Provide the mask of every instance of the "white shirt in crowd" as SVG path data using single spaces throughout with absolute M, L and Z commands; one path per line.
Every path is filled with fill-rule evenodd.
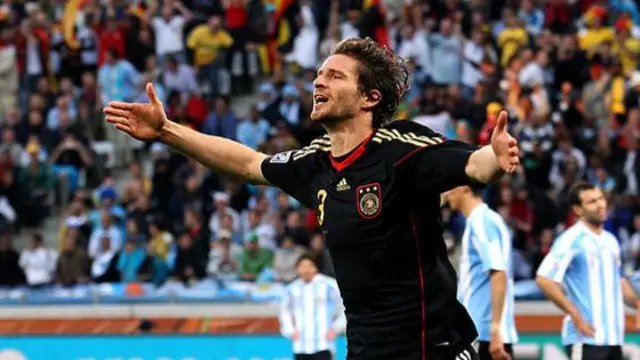
M 403 39 L 399 46 L 398 55 L 406 59 L 411 58 L 415 60 L 417 65 L 419 65 L 424 73 L 430 76 L 431 74 L 431 56 L 428 37 L 428 33 L 424 30 L 416 30 L 410 38 Z
M 52 282 L 55 270 L 57 265 L 58 255 L 56 251 L 52 249 L 44 247 L 39 247 L 35 249 L 26 249 L 22 251 L 19 262 L 20 266 L 25 272 L 27 283 L 30 285 L 40 285 L 50 283 Z
M 441 134 L 447 134 L 448 130 L 452 124 L 452 119 L 449 113 L 443 110 L 441 113 L 435 114 L 430 115 L 422 114 L 415 117 L 414 121 L 424 126 L 426 126 L 437 132 Z
M 233 231 L 236 232 L 240 230 L 240 216 L 237 211 L 230 207 L 225 207 L 224 213 L 232 218 L 233 227 Z M 210 218 L 209 224 L 209 228 L 213 233 L 217 233 L 220 230 L 222 217 L 218 212 L 214 212 Z
M 468 87 L 475 88 L 479 81 L 483 80 L 484 75 L 478 66 L 475 66 L 484 60 L 484 50 L 482 46 L 472 41 L 467 41 L 463 46 L 464 59 L 462 69 L 462 76 L 461 80 L 462 84 Z
M 90 237 L 88 247 L 88 255 L 92 258 L 96 257 L 100 251 L 100 246 L 103 238 L 108 237 L 110 240 L 110 249 L 115 251 L 119 250 L 122 246 L 124 241 L 122 232 L 115 226 L 113 225 L 108 228 L 110 229 L 97 228 L 93 231 Z
M 153 18 L 152 25 L 155 34 L 156 44 L 156 55 L 159 57 L 169 54 L 181 52 L 184 50 L 183 31 L 185 20 L 183 16 L 175 15 L 168 22 L 159 16 Z
M 163 72 L 163 80 L 167 91 L 171 91 L 174 90 L 183 93 L 192 93 L 198 91 L 198 85 L 196 79 L 195 74 L 192 67 L 185 64 L 180 64 L 175 72 L 167 71 Z
M 93 278 L 101 277 L 108 270 L 112 260 L 116 253 L 114 250 L 106 250 L 108 251 L 101 252 L 96 255 L 93 261 L 91 268 L 91 274 Z

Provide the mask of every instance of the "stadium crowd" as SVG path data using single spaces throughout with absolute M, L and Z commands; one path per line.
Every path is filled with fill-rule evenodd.
M 170 280 L 190 284 L 208 277 L 233 280 L 287 282 L 295 278 L 295 262 L 302 253 L 312 252 L 324 274 L 332 274 L 331 262 L 317 227 L 315 213 L 276 189 L 239 184 L 219 176 L 158 143 L 144 144 L 125 138 L 103 123 L 101 109 L 109 100 L 146 101 L 144 83 L 153 81 L 171 118 L 209 134 L 223 136 L 270 154 L 306 145 L 323 130 L 308 120 L 315 69 L 340 39 L 370 36 L 407 59 L 412 70 L 412 86 L 406 94 L 397 118 L 425 124 L 450 138 L 487 145 L 498 111 L 509 110 L 511 132 L 518 137 L 523 160 L 516 174 L 487 189 L 486 201 L 506 219 L 513 232 L 516 279 L 531 279 L 558 231 L 573 223 L 565 193 L 576 180 L 585 179 L 605 189 L 611 209 L 606 227 L 621 241 L 625 272 L 640 269 L 640 70 L 640 11 L 633 0 L 491 0 L 392 1 L 364 0 L 182 0 L 39 1 L 5 0 L 0 7 L 0 119 L 2 126 L 0 153 L 0 286 L 126 282 L 150 282 L 158 285 Z M 58 234 L 35 234 L 26 248 L 18 252 L 11 240 L 24 228 L 37 228 L 60 207 L 62 219 Z M 454 254 L 465 220 L 445 208 L 443 212 L 448 245 Z M 229 106 L 241 97 L 247 116 L 235 114 Z M 114 179 L 124 171 L 131 180 L 122 185 Z

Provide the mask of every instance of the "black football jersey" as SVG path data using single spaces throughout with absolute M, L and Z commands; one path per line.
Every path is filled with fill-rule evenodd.
M 476 147 L 460 142 L 447 140 L 428 128 L 410 121 L 398 121 L 375 130 L 364 142 L 347 156 L 337 159 L 331 157 L 329 135 L 313 140 L 310 145 L 299 150 L 277 154 L 263 161 L 262 172 L 266 179 L 310 208 L 316 209 L 319 223 L 334 265 L 338 284 L 346 307 L 348 351 L 350 359 L 419 360 L 435 348 L 452 347 L 461 344 L 468 345 L 478 334 L 467 312 L 456 299 L 457 277 L 449 261 L 442 235 L 443 231 L 440 214 L 440 194 L 457 186 L 472 184 L 465 172 L 466 162 Z

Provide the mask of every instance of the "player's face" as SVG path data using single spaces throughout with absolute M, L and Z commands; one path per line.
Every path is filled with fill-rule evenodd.
M 576 212 L 579 217 L 585 221 L 595 225 L 601 225 L 606 220 L 607 212 L 607 204 L 606 199 L 602 191 L 596 188 L 597 189 L 585 190 L 580 193 L 581 205 L 576 208 Z
M 318 272 L 318 271 L 317 267 L 313 261 L 306 259 L 300 262 L 297 267 L 297 272 L 300 278 L 305 281 L 310 281 Z
M 361 94 L 358 87 L 358 80 L 357 61 L 345 55 L 333 55 L 327 58 L 319 70 L 317 77 L 314 82 L 313 101 L 313 109 L 310 116 L 312 121 L 318 121 L 322 123 L 329 123 L 336 122 L 354 117 L 360 109 L 361 105 Z

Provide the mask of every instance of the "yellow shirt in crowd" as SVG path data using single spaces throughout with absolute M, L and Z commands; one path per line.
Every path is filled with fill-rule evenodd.
M 529 41 L 529 38 L 526 30 L 520 27 L 514 28 L 505 28 L 499 35 L 497 41 L 502 53 L 501 58 L 501 65 L 506 68 L 511 57 L 515 55 L 519 48 L 527 45 Z
M 192 31 L 187 40 L 187 46 L 194 51 L 194 65 L 201 66 L 211 64 L 217 56 L 219 49 L 229 48 L 233 44 L 233 40 L 229 34 L 222 29 L 212 34 L 207 25 L 199 25 Z
M 622 68 L 624 74 L 627 75 L 636 70 L 638 65 L 638 54 L 640 54 L 640 40 L 633 38 L 629 38 L 624 41 L 625 46 L 630 54 L 626 52 L 620 52 L 618 42 L 613 42 L 612 52 L 619 57 Z
M 614 32 L 611 28 L 603 27 L 598 29 L 588 29 L 580 32 L 579 37 L 579 45 L 582 50 L 586 52 L 588 57 L 591 57 L 595 51 L 597 51 L 600 45 L 606 42 L 613 42 L 615 38 Z

